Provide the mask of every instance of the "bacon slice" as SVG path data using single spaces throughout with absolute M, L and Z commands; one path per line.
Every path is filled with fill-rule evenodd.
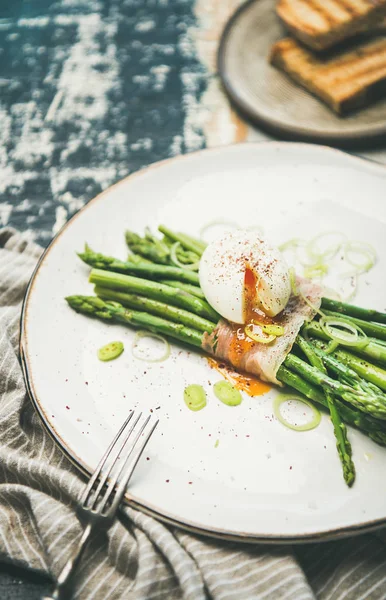
M 245 335 L 243 326 L 232 324 L 224 320 L 220 321 L 215 331 L 210 335 L 205 334 L 202 347 L 205 351 L 219 359 L 227 362 L 237 369 L 256 376 L 262 380 L 282 386 L 276 377 L 277 371 L 291 350 L 297 336 L 304 322 L 312 320 L 317 312 L 302 298 L 305 297 L 315 309 L 319 309 L 322 296 L 322 288 L 308 279 L 297 277 L 296 283 L 300 294 L 296 296 L 292 295 L 285 309 L 275 319 L 275 323 L 284 326 L 284 335 L 277 337 L 275 341 L 268 345 L 255 342 Z

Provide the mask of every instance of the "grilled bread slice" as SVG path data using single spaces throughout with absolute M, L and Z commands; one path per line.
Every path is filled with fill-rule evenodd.
M 379 23 L 386 14 L 386 0 L 279 0 L 276 9 L 278 16 L 293 35 L 306 45 L 313 49 L 322 50 L 329 48 L 335 44 L 357 33 L 371 28 Z
M 343 115 L 370 103 L 386 93 L 386 36 L 367 43 L 363 43 L 348 51 L 342 52 L 329 59 L 323 59 L 306 49 L 292 38 L 285 38 L 276 43 L 271 50 L 270 62 L 287 73 L 294 80 L 322 100 L 338 114 Z

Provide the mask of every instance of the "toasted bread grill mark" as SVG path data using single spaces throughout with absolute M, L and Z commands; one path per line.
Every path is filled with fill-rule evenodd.
M 334 96 L 339 100 L 343 100 L 357 93 L 386 78 L 386 64 L 381 67 L 379 66 L 372 68 L 374 69 L 363 74 L 354 82 L 354 86 L 351 81 L 341 81 L 334 92 Z
M 337 112 L 341 113 L 369 102 L 375 94 L 379 93 L 379 88 L 386 83 L 386 39 L 380 40 L 362 45 L 354 51 L 347 52 L 325 62 L 305 49 L 292 39 L 287 38 L 277 43 L 272 50 L 271 62 L 284 70 L 295 80 L 321 98 Z
M 277 7 L 277 12 L 279 16 L 293 34 L 301 41 L 312 48 L 319 49 L 325 49 L 344 39 L 353 35 L 357 32 L 377 24 L 386 14 L 386 0 L 279 0 Z
M 322 14 L 314 10 L 314 9 L 307 0 L 282 0 L 278 5 L 277 10 L 279 15 L 286 23 L 295 28 L 299 27 L 311 34 L 328 31 L 329 27 L 329 23 Z
M 372 4 L 366 0 L 339 0 L 340 4 L 345 7 L 346 11 L 347 9 L 353 17 L 365 15 L 370 9 L 374 8 L 374 4 Z
M 310 4 L 314 10 L 320 13 L 325 19 L 329 24 L 331 28 L 342 23 L 349 22 L 352 17 L 349 11 L 343 7 L 339 0 L 310 0 Z

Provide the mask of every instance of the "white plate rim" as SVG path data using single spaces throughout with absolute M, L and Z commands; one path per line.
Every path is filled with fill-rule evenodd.
M 90 476 L 93 471 L 66 443 L 55 429 L 45 414 L 44 408 L 34 387 L 28 358 L 27 341 L 28 304 L 33 290 L 35 280 L 46 258 L 62 234 L 80 214 L 86 211 L 88 207 L 100 200 L 114 188 L 126 182 L 172 162 L 188 160 L 196 156 L 208 153 L 214 154 L 235 146 L 235 143 L 214 148 L 208 148 L 153 163 L 134 172 L 111 186 L 93 198 L 70 218 L 52 240 L 43 252 L 32 274 L 25 293 L 21 309 L 20 324 L 19 352 L 23 375 L 28 395 L 47 432 L 74 466 L 85 476 Z M 155 506 L 149 504 L 145 505 L 127 491 L 125 498 L 125 503 L 133 508 L 137 509 L 169 525 L 200 535 L 204 535 L 212 538 L 249 543 L 280 544 L 296 544 L 310 542 L 324 542 L 365 533 L 370 533 L 386 525 L 386 517 L 366 522 L 361 524 L 335 528 L 318 533 L 300 534 L 293 536 L 272 534 L 254 535 L 240 531 L 232 534 L 222 529 L 211 527 L 200 527 L 187 519 L 181 520 L 166 512 L 160 513 Z M 351 163 L 355 162 L 362 169 L 386 176 L 386 166 L 327 146 L 319 145 L 314 145 L 313 149 L 328 153 L 334 153 Z M 308 148 L 310 144 L 299 142 L 249 142 L 236 145 L 262 149 L 268 147 L 279 150 L 290 147 L 297 149 Z

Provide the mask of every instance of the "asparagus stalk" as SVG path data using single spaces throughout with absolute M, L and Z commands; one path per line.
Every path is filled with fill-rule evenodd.
M 357 373 L 361 377 L 386 392 L 386 371 L 383 369 L 361 358 L 346 350 L 340 349 L 336 349 L 332 354 L 340 363 L 349 367 Z M 326 350 L 326 345 L 319 341 L 313 339 L 313 342 L 319 349 Z
M 164 279 L 160 280 L 160 282 L 166 285 L 180 289 L 200 298 L 204 300 L 206 300 L 205 296 L 202 291 L 201 288 L 197 286 L 192 284 L 184 283 L 173 280 L 165 280 Z
M 128 262 L 135 264 L 152 264 L 152 261 L 140 255 L 133 252 L 129 252 L 127 259 L 127 263 Z
M 355 348 L 355 353 L 367 359 L 374 360 L 381 364 L 386 365 L 386 347 L 380 344 L 370 341 L 365 347 L 361 348 Z M 330 341 L 329 336 L 324 332 L 319 323 L 315 321 L 311 321 L 303 326 L 302 331 L 307 333 L 307 335 L 321 339 L 326 341 Z
M 342 418 L 346 423 L 359 429 L 366 433 L 372 439 L 378 443 L 386 446 L 386 429 L 382 428 L 383 423 L 361 412 L 348 405 L 341 402 L 335 397 L 335 402 Z M 286 385 L 301 393 L 311 400 L 327 407 L 327 401 L 323 391 L 306 381 L 301 377 L 286 367 L 281 365 L 277 373 L 277 379 Z
M 343 384 L 339 381 L 333 379 L 318 369 L 309 365 L 295 355 L 288 354 L 283 363 L 283 364 L 299 374 L 311 383 L 315 385 L 319 385 L 325 390 L 327 390 L 339 396 L 344 400 L 355 406 L 359 409 L 379 419 L 386 420 L 386 397 L 370 392 L 360 391 L 352 385 Z
M 361 328 L 366 334 L 378 339 L 382 340 L 386 340 L 386 326 L 380 324 L 367 321 L 353 317 L 344 315 L 344 319 Z M 342 318 L 342 316 L 340 313 L 328 310 L 324 310 L 325 314 L 333 317 Z
M 163 225 L 160 225 L 158 228 L 160 232 L 175 242 L 179 242 L 182 247 L 195 253 L 199 258 L 202 254 L 206 246 L 206 244 L 187 235 L 177 232 L 172 231 Z
M 93 251 L 86 245 L 84 252 L 77 254 L 85 263 L 94 268 L 119 273 L 135 275 L 140 277 L 145 276 L 154 279 L 169 279 L 178 280 L 192 284 L 199 285 L 199 278 L 197 273 L 192 271 L 176 267 L 151 263 L 146 264 L 142 262 L 135 264 L 131 262 L 125 262 Z
M 90 272 L 89 281 L 98 286 L 125 292 L 138 294 L 150 298 L 189 310 L 195 314 L 214 322 L 218 322 L 219 316 L 206 301 L 201 299 L 186 292 L 157 282 L 128 275 L 95 269 Z
M 216 324 L 193 313 L 185 310 L 159 301 L 134 294 L 130 294 L 98 286 L 95 286 L 94 292 L 100 298 L 106 301 L 114 301 L 119 303 L 126 307 L 143 311 L 148 312 L 155 315 L 162 316 L 169 320 L 180 323 L 198 330 L 198 331 L 211 333 L 215 329 Z
M 312 343 L 313 351 L 318 355 L 322 363 L 337 375 L 337 376 L 343 383 L 347 383 L 360 391 L 367 391 L 379 395 L 383 395 L 382 391 L 379 387 L 363 378 L 347 364 L 341 362 L 334 356 L 327 353 L 323 343 L 317 342 L 315 339 Z
M 386 324 L 386 314 L 372 309 L 366 309 L 342 302 L 334 300 L 327 298 L 323 298 L 321 307 L 332 311 L 352 317 L 358 318 L 367 321 L 371 321 Z
M 347 428 L 341 419 L 340 414 L 336 406 L 335 398 L 329 390 L 324 390 L 327 403 L 333 425 L 337 448 L 343 471 L 343 476 L 348 486 L 351 487 L 355 479 L 355 467 L 352 458 L 352 448 L 348 438 Z M 308 359 L 310 364 L 326 374 L 327 372 L 322 360 L 314 350 L 311 345 L 306 342 L 301 336 L 297 336 L 297 343 Z
M 122 323 L 126 325 L 144 327 L 156 333 L 160 333 L 193 346 L 201 347 L 203 339 L 203 334 L 195 329 L 163 319 L 145 312 L 129 310 L 115 302 L 104 302 L 101 298 L 84 296 L 70 296 L 66 299 L 71 308 L 88 316 L 98 318 L 104 321 Z M 335 401 L 342 418 L 349 424 L 353 425 L 367 433 L 375 441 L 386 446 L 386 424 L 358 410 L 341 402 L 336 397 Z M 298 374 L 292 371 L 282 364 L 277 373 L 278 380 L 293 388 L 307 397 L 327 407 L 327 402 L 323 391 L 310 383 Z
M 125 236 L 126 242 L 131 251 L 153 262 L 166 265 L 169 264 L 170 250 L 166 244 L 160 240 L 154 238 L 151 240 L 142 237 L 135 233 L 130 231 L 126 231 Z
M 78 312 L 104 320 L 121 323 L 132 326 L 143 327 L 152 332 L 167 335 L 177 340 L 194 346 L 201 347 L 202 339 L 202 333 L 194 329 L 185 326 L 179 323 L 172 322 L 145 312 L 129 310 L 114 302 L 105 302 L 101 299 L 93 296 L 78 296 L 68 296 L 66 300 L 71 307 Z

